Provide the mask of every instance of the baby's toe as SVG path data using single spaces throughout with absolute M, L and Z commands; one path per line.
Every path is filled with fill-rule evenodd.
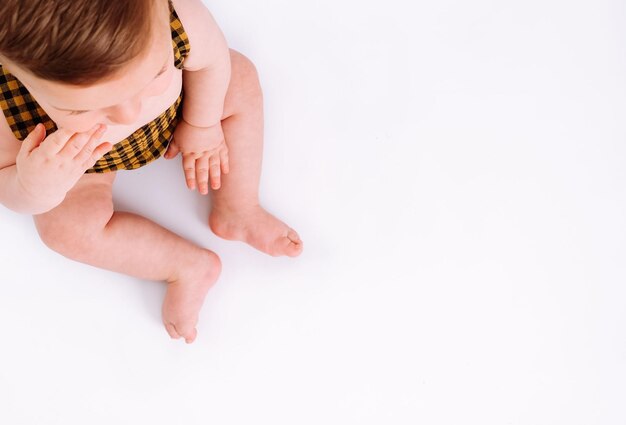
M 296 243 L 301 243 L 301 240 L 297 232 L 294 230 L 290 228 L 289 228 L 287 237 L 293 242 Z
M 301 242 L 297 243 L 290 241 L 290 243 L 286 251 L 286 255 L 291 257 L 295 257 L 301 254 L 303 250 L 303 245 Z
M 194 327 L 190 333 L 185 335 L 185 342 L 188 344 L 194 342 L 197 336 L 197 331 Z
M 177 331 L 174 325 L 170 323 L 164 323 L 166 330 L 171 338 L 174 339 L 178 339 L 181 337 Z
M 276 241 L 274 253 L 275 256 L 286 255 L 292 257 L 298 256 L 302 251 L 302 241 L 296 242 L 289 237 L 281 237 Z
M 180 336 L 184 338 L 186 343 L 192 343 L 195 339 L 197 335 L 197 331 L 195 327 L 196 321 L 188 321 L 190 322 L 179 323 L 175 326 Z

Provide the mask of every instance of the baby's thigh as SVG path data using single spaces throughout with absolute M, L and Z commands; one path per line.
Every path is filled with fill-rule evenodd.
M 36 227 L 43 242 L 53 250 L 68 254 L 72 251 L 83 249 L 91 244 L 104 228 L 113 214 L 112 187 L 116 172 L 85 174 L 67 194 L 63 202 L 53 209 L 45 213 L 33 216 Z

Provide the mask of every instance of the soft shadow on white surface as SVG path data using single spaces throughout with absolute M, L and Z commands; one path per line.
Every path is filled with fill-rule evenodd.
M 209 4 L 232 46 L 255 60 L 265 90 L 266 145 L 260 198 L 268 209 L 294 227 L 305 241 L 305 253 L 298 259 L 268 257 L 240 243 L 219 240 L 207 227 L 208 199 L 186 189 L 178 159 L 119 174 L 114 189 L 116 207 L 140 213 L 221 255 L 223 274 L 208 296 L 200 317 L 198 341 L 190 346 L 169 340 L 159 320 L 164 284 L 139 280 L 65 260 L 42 245 L 29 219 L 1 209 L 3 274 L 0 313 L 4 338 L 0 353 L 0 423 L 15 424 L 316 424 L 623 424 L 626 374 L 625 164 L 626 62 L 625 5 L 617 1 L 584 2 L 534 1 L 514 4 L 492 1 L 388 2 L 384 4 L 328 0 L 305 5 L 279 1 Z

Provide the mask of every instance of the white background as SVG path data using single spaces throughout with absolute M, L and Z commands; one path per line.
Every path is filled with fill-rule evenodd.
M 217 239 L 207 227 L 208 200 L 185 188 L 179 162 L 161 160 L 134 172 L 119 172 L 114 192 L 116 207 L 140 213 L 219 253 L 224 273 L 209 294 L 200 318 L 198 340 L 191 346 L 169 339 L 159 319 L 165 284 L 139 280 L 70 261 L 47 249 L 39 240 L 31 219 L 0 208 L 2 275 L 0 301 L 0 423 L 8 425 L 53 424 L 352 424 L 609 425 L 626 423 L 626 264 L 626 153 L 624 119 L 626 108 L 626 3 L 616 0 L 563 1 L 439 0 L 430 2 L 323 0 L 312 2 L 242 0 L 208 3 L 232 47 L 248 55 L 258 66 L 266 98 L 266 143 L 261 193 L 264 206 L 296 228 L 306 243 L 303 255 L 296 259 L 268 257 L 243 244 Z

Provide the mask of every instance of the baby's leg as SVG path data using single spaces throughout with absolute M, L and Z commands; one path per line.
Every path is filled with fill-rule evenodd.
M 261 89 L 255 67 L 250 60 L 241 54 L 231 49 L 231 61 L 232 67 L 231 80 L 226 96 L 222 121 L 222 126 L 229 151 L 229 173 L 221 176 L 221 187 L 217 190 L 209 190 L 212 194 L 212 209 L 209 219 L 209 224 L 214 233 L 223 238 L 231 240 L 241 240 L 264 252 L 275 256 L 286 255 L 294 257 L 302 252 L 303 245 L 297 233 L 284 223 L 264 210 L 259 204 L 259 184 L 261 172 L 263 141 L 263 102 Z M 198 187 L 202 184 L 206 186 L 206 182 L 198 182 Z
M 58 207 L 46 213 L 34 216 L 34 221 L 44 243 L 52 249 L 73 260 L 144 279 L 169 282 L 167 292 L 163 305 L 163 321 L 170 336 L 174 338 L 184 337 L 187 342 L 192 342 L 197 334 L 195 328 L 199 311 L 209 287 L 216 281 L 221 269 L 219 258 L 212 252 L 201 248 L 147 219 L 135 214 L 113 210 L 112 189 L 115 173 L 85 174 Z

